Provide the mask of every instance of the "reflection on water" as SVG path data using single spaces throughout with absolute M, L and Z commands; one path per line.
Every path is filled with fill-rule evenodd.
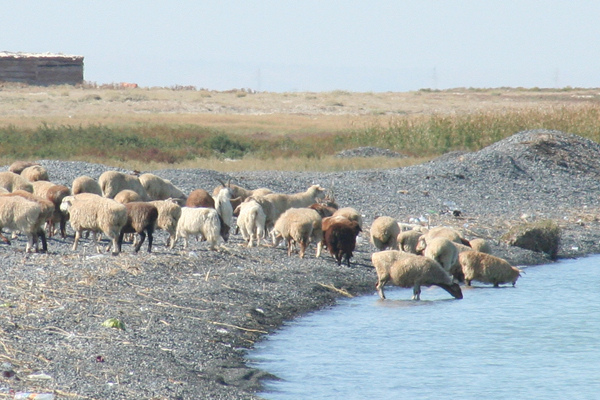
M 417 399 L 597 399 L 600 395 L 600 256 L 528 268 L 518 282 L 516 288 L 463 287 L 464 300 L 454 300 L 443 290 L 436 287 L 423 289 L 420 302 L 411 301 L 412 289 L 389 288 L 385 291 L 389 300 L 381 301 L 376 294 L 340 301 L 337 306 L 294 321 L 259 345 L 249 357 L 255 366 L 280 377 L 281 381 L 267 381 L 267 391 L 259 395 L 269 399 L 343 398 L 348 399 L 380 398 Z

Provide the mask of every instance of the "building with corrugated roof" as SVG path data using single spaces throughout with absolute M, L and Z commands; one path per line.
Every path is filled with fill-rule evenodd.
M 83 84 L 83 56 L 71 55 L 65 55 L 61 53 L 34 53 L 8 52 L 4 51 L 0 53 L 0 82 L 19 82 L 36 85 Z

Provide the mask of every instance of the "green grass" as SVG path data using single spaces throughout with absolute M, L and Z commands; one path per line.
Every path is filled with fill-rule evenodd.
M 238 134 L 198 125 L 156 124 L 120 126 L 98 125 L 75 126 L 67 125 L 54 126 L 43 124 L 35 128 L 19 127 L 12 125 L 0 127 L 0 159 L 86 159 L 103 160 L 107 163 L 125 161 L 171 164 L 176 164 L 200 158 L 213 159 L 253 159 L 264 160 L 285 158 L 318 160 L 332 155 L 341 150 L 362 146 L 374 146 L 388 148 L 415 157 L 431 157 L 455 150 L 475 151 L 523 130 L 540 128 L 555 129 L 579 135 L 600 142 L 600 105 L 576 105 L 545 110 L 530 109 L 518 111 L 482 112 L 452 115 L 436 115 L 416 117 L 400 116 L 385 120 L 377 119 L 363 126 L 350 128 L 344 131 L 299 133 L 294 135 L 257 135 Z

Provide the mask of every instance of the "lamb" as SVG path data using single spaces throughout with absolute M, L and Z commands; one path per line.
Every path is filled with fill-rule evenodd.
M 521 275 L 522 270 L 511 266 L 506 260 L 484 253 L 476 251 L 460 252 L 459 259 L 466 284 L 470 286 L 473 280 L 481 282 L 485 284 L 493 284 L 494 287 L 499 287 L 500 284 L 509 283 L 515 286 L 516 282 Z
M 43 218 L 42 213 L 42 208 L 38 202 L 31 201 L 20 196 L 1 195 L 0 198 L 0 230 L 4 228 L 14 231 L 19 231 L 26 235 L 28 240 L 25 251 L 30 252 L 33 250 L 37 234 L 40 228 L 40 222 Z M 7 243 L 11 243 L 5 238 Z
M 114 196 L 114 200 L 119 203 L 124 204 L 126 204 L 132 202 L 138 202 L 142 201 L 141 197 L 138 193 L 134 191 L 129 189 L 126 189 L 121 191 Z
M 288 251 L 288 256 L 291 256 L 293 243 L 298 243 L 300 247 L 299 258 L 304 258 L 305 252 L 311 237 L 314 225 L 314 221 L 303 213 L 299 212 L 298 213 L 296 208 L 292 208 L 281 214 L 274 226 L 273 233 L 273 244 L 276 248 L 282 239 L 286 240 Z
M 72 195 L 76 195 L 82 193 L 92 193 L 97 195 L 102 196 L 102 190 L 98 182 L 92 178 L 84 175 L 85 176 L 80 176 L 73 180 L 71 190 Z
M 3 196 L 12 197 L 16 196 L 24 198 L 27 200 L 35 202 L 39 205 L 41 211 L 36 222 L 36 229 L 33 233 L 33 242 L 36 252 L 38 249 L 38 238 L 41 238 L 42 244 L 42 251 L 47 253 L 47 242 L 43 227 L 44 223 L 51 218 L 54 212 L 54 204 L 50 201 L 44 198 L 37 196 L 36 195 L 23 190 L 18 190 L 11 193 L 2 195 Z M 16 238 L 16 231 L 13 231 L 13 234 Z
M 21 161 L 14 161 L 9 167 L 9 171 L 20 175 L 22 171 L 26 168 L 37 165 L 41 165 L 40 164 L 35 162 Z
M 198 207 L 215 208 L 215 201 L 213 197 L 205 190 L 201 189 L 196 189 L 190 193 L 186 201 L 185 206 L 188 207 Z
M 216 197 L 214 197 L 215 203 L 215 208 L 221 218 L 221 235 L 226 242 L 227 242 L 229 236 L 229 232 L 233 222 L 233 208 L 231 202 L 231 193 L 229 189 L 225 187 L 221 189 Z
M 422 235 L 422 232 L 412 229 L 410 230 L 402 231 L 397 238 L 399 249 L 405 252 L 413 254 L 417 254 L 417 248 L 419 239 Z
M 421 286 L 430 286 L 435 285 L 440 287 L 450 293 L 454 298 L 459 299 L 463 298 L 462 292 L 459 285 L 453 282 L 452 277 L 435 261 L 427 257 L 398 252 L 393 254 L 389 257 L 385 256 L 376 256 L 378 253 L 373 254 L 372 259 L 377 272 L 378 280 L 376 286 L 381 299 L 385 299 L 383 288 L 387 282 L 391 280 L 393 284 L 406 288 L 413 288 L 412 300 L 420 300 Z M 391 264 L 385 263 L 385 261 L 393 260 Z
M 333 216 L 343 216 L 352 221 L 356 221 L 361 229 L 363 228 L 363 222 L 361 214 L 355 209 L 351 207 L 344 207 L 334 212 Z
M 417 247 L 417 254 L 421 254 L 436 261 L 448 272 L 450 272 L 451 268 L 455 265 L 458 260 L 458 250 L 451 241 L 443 237 L 438 237 L 430 240 L 426 243 L 423 236 L 419 240 Z
M 181 216 L 178 221 L 177 225 L 175 242 L 181 237 L 184 241 L 184 250 L 188 245 L 188 237 L 200 234 L 208 241 L 210 250 L 216 250 L 216 246 L 220 235 L 221 225 L 221 221 L 217 212 L 214 208 L 198 207 L 181 207 Z
M 5 172 L 0 172 L 0 186 L 11 192 L 18 190 L 24 190 L 28 192 L 33 193 L 33 188 L 30 182 L 29 182 L 23 177 L 12 172 L 7 171 Z
M 78 195 L 65 197 L 62 202 L 60 207 L 61 211 L 69 214 L 71 227 L 75 230 L 75 238 L 73 248 L 76 252 L 78 243 L 84 230 L 88 230 L 96 233 L 103 232 L 112 242 L 113 256 L 119 253 L 118 241 L 121 230 L 127 222 L 127 210 L 125 206 L 113 200 L 98 196 L 93 194 L 84 193 Z M 97 242 L 96 235 L 94 235 L 94 241 L 97 251 L 100 252 L 100 248 Z
M 104 197 L 112 199 L 121 191 L 125 189 L 129 189 L 138 193 L 142 201 L 149 201 L 151 200 L 148 195 L 137 176 L 125 174 L 117 171 L 107 171 L 100 175 L 98 182 L 101 188 Z
M 151 200 L 165 200 L 170 198 L 177 199 L 179 205 L 185 204 L 187 197 L 183 192 L 168 180 L 159 177 L 153 174 L 148 173 L 140 175 L 139 180 L 146 191 Z
M 148 202 L 156 207 L 158 211 L 157 228 L 161 229 L 170 234 L 167 240 L 167 246 L 172 249 L 175 244 L 176 230 L 178 221 L 181 216 L 181 208 L 179 205 L 177 200 L 172 199 L 160 200 Z
M 375 219 L 372 224 L 370 232 L 371 241 L 379 251 L 385 250 L 387 248 L 398 250 L 398 245 L 397 238 L 400 232 L 400 229 L 395 219 L 387 216 L 383 216 Z
M 490 244 L 486 240 L 479 238 L 474 239 L 469 241 L 470 247 L 474 250 L 484 253 L 491 254 L 492 250 Z
M 260 243 L 260 239 L 265 237 L 265 228 L 266 216 L 260 204 L 253 198 L 248 199 L 239 205 L 239 215 L 237 219 L 237 223 L 243 238 L 246 242 L 248 247 L 253 247 L 253 240 L 256 239 L 257 247 Z
M 342 258 L 345 257 L 348 267 L 350 267 L 350 258 L 352 258 L 356 245 L 356 237 L 361 230 L 361 229 L 356 221 L 351 221 L 345 218 L 333 218 L 332 223 L 328 224 L 327 228 L 324 232 L 324 241 L 330 253 L 336 260 L 339 267 L 341 264 Z
M 29 182 L 42 181 L 49 181 L 47 170 L 43 167 L 39 165 L 34 165 L 24 169 L 20 174 L 23 177 Z
M 147 234 L 148 240 L 148 252 L 151 252 L 153 240 L 153 234 L 158 217 L 158 211 L 156 207 L 150 203 L 140 202 L 130 202 L 125 204 L 127 212 L 127 222 L 121 229 L 118 241 L 118 249 L 120 252 L 125 233 L 138 233 L 139 239 L 135 245 L 134 250 L 137 254 L 144 242 Z
M 271 203 L 273 207 L 273 213 L 271 216 L 267 215 L 267 219 L 277 220 L 281 214 L 291 208 L 303 208 L 315 203 L 319 199 L 323 199 L 325 196 L 325 190 L 318 185 L 312 185 L 307 191 L 289 195 L 290 194 L 273 193 L 262 196 L 265 199 Z

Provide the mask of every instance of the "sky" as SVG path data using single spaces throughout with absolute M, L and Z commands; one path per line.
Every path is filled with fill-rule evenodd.
M 98 1 L 66 0 L 0 0 L 0 51 L 64 53 L 84 56 L 84 80 L 98 83 L 131 82 L 145 87 L 187 85 L 214 90 L 241 88 L 274 92 L 344 90 L 358 92 L 409 91 L 423 89 L 518 87 L 600 87 L 600 1 L 594 0 L 342 0 L 220 0 L 216 1 L 192 0 L 106 0 Z

